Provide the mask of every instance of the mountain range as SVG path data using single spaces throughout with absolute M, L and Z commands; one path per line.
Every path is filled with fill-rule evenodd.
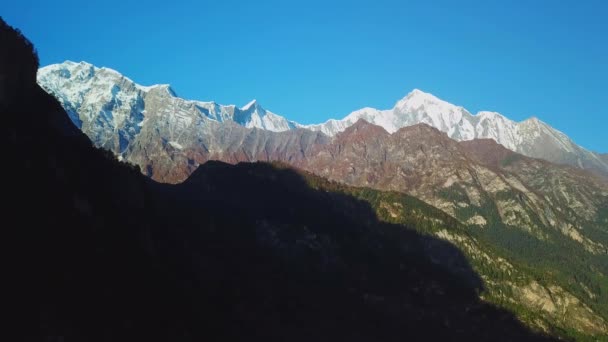
M 192 138 L 216 123 L 234 123 L 249 128 L 257 128 L 275 132 L 305 128 L 333 136 L 362 119 L 382 127 L 391 134 L 403 127 L 424 123 L 436 128 L 458 141 L 466 141 L 480 138 L 493 140 L 511 150 L 530 157 L 539 158 L 561 164 L 573 165 L 608 177 L 608 163 L 605 156 L 589 151 L 578 145 L 563 133 L 534 117 L 521 122 L 515 122 L 498 113 L 485 111 L 473 115 L 462 107 L 451 104 L 421 90 L 414 90 L 388 110 L 365 108 L 355 111 L 341 120 L 330 120 L 321 124 L 303 125 L 266 110 L 255 100 L 240 108 L 236 106 L 182 99 L 167 85 L 141 86 L 114 70 L 107 68 L 99 68 L 85 62 L 76 63 L 68 61 L 63 63 L 46 66 L 38 71 L 38 83 L 46 90 L 57 97 L 68 112 L 72 121 L 88 135 L 97 145 L 128 156 L 128 148 L 137 138 L 141 130 L 147 125 L 154 127 L 171 125 L 169 135 L 162 138 L 176 148 L 198 144 Z
M 584 172 L 585 165 L 595 171 L 602 170 L 603 157 L 575 145 L 568 137 L 536 119 L 515 123 L 496 113 L 484 112 L 475 115 L 416 89 L 397 104 L 393 110 L 383 111 L 367 108 L 351 114 L 341 121 L 331 120 L 321 125 L 303 126 L 264 109 L 254 100 L 242 108 L 180 99 L 168 85 L 140 86 L 113 70 L 84 63 L 67 62 L 40 69 L 37 78 L 42 87 L 58 98 L 74 123 L 98 146 L 113 151 L 118 157 L 140 166 L 145 174 L 161 182 L 180 183 L 209 159 L 230 162 L 281 161 L 324 177 L 352 185 L 402 192 L 415 196 L 465 222 L 482 227 L 491 226 L 493 213 L 486 210 L 487 202 L 492 203 L 502 224 L 524 230 L 540 239 L 547 238 L 546 230 L 557 231 L 579 244 L 590 253 L 606 254 L 608 244 L 603 233 L 594 234 L 603 223 L 599 217 L 608 196 L 606 181 Z M 538 153 L 550 159 L 558 155 L 576 158 L 575 167 L 548 163 L 524 156 Z M 522 149 L 530 153 L 513 153 Z
M 451 216 L 407 194 L 358 188 L 331 181 L 282 163 L 241 163 L 234 165 L 213 161 L 200 165 L 181 185 L 159 183 L 141 174 L 138 166 L 117 159 L 113 153 L 96 147 L 72 122 L 60 103 L 36 84 L 38 61 L 33 44 L 0 18 L 0 112 L 5 120 L 0 130 L 5 162 L 3 252 L 7 258 L 2 272 L 6 297 L 2 304 L 9 322 L 0 334 L 2 340 L 37 341 L 322 341 L 401 341 L 405 339 L 436 340 L 549 341 L 558 336 L 601 336 L 603 323 L 592 310 L 562 287 L 549 287 L 519 265 L 500 258 L 497 250 L 482 244 Z M 555 312 L 568 307 L 567 324 L 509 302 L 493 304 L 502 294 L 484 287 L 493 270 L 492 280 L 501 275 L 522 286 L 518 294 L 541 302 L 556 300 Z M 399 208 L 399 216 L 386 215 L 386 203 Z M 577 329 L 566 330 L 573 321 Z
M 159 182 L 193 184 L 192 176 L 211 161 L 217 160 L 233 164 L 244 162 L 280 162 L 310 174 L 309 184 L 325 184 L 320 191 L 336 191 L 336 183 L 367 190 L 341 190 L 370 203 L 379 217 L 388 222 L 403 224 L 412 216 L 436 222 L 422 231 L 454 244 L 463 252 L 483 279 L 486 289 L 483 296 L 486 300 L 518 312 L 518 317 L 535 328 L 562 336 L 599 335 L 608 333 L 608 189 L 606 156 L 591 152 L 577 145 L 567 136 L 535 118 L 516 123 L 493 111 L 474 114 L 416 89 L 389 110 L 365 108 L 340 119 L 316 125 L 302 125 L 266 110 L 255 100 L 242 107 L 182 99 L 167 85 L 141 86 L 116 71 L 83 63 L 66 62 L 41 68 L 37 74 L 38 85 L 57 98 L 73 123 L 97 146 L 111 151 L 121 160 L 137 165 L 145 175 Z M 448 216 L 439 218 L 428 209 L 418 212 L 399 196 L 411 196 Z M 461 227 L 458 233 L 445 227 Z

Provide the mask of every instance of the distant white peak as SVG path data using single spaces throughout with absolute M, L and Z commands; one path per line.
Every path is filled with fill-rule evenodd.
M 107 72 L 108 73 L 113 74 L 120 77 L 125 77 L 122 74 L 114 69 L 106 67 L 103 67 L 99 68 L 95 68 L 101 71 Z
M 482 120 L 485 119 L 491 119 L 491 120 L 495 119 L 499 119 L 509 121 L 511 121 L 508 119 L 503 115 L 497 112 L 489 111 L 479 111 L 475 116 Z
M 440 99 L 433 95 L 433 94 L 422 91 L 418 89 L 415 89 L 406 95 L 405 99 L 417 99 L 435 101 L 441 101 Z
M 178 97 L 178 95 L 177 94 L 169 84 L 160 84 L 155 86 L 160 89 L 164 89 L 167 92 L 172 96 L 174 97 Z
M 39 69 L 39 73 L 42 74 L 50 73 L 56 71 L 67 70 L 71 72 L 72 71 L 79 67 L 83 68 L 87 68 L 94 67 L 90 64 L 85 62 L 75 62 L 67 60 L 61 63 L 53 64 L 52 64 L 45 66 Z
M 485 117 L 502 116 L 500 113 L 491 111 L 479 111 L 476 115 L 476 116 Z
M 374 108 L 369 107 L 365 107 L 354 111 L 345 118 L 346 119 L 359 119 L 359 118 L 368 114 L 375 114 L 379 112 L 379 110 Z M 327 120 L 330 121 L 332 120 Z
M 302 127 L 322 127 L 322 126 L 335 124 L 342 123 L 349 118 L 352 114 L 352 112 L 350 115 L 343 119 L 329 119 L 322 123 L 316 124 L 311 124 L 299 125 Z
M 215 106 L 218 104 L 214 101 L 199 101 L 195 100 L 194 103 L 201 106 Z M 227 105 L 226 107 L 228 107 Z
M 58 67 L 65 66 L 73 67 L 82 66 L 88 67 L 93 66 L 93 65 L 85 61 L 76 62 L 68 60 L 67 60 L 62 63 L 54 64 L 49 66 L 60 66 Z
M 79 62 L 75 62 L 70 60 L 65 60 L 64 62 L 56 64 L 52 64 L 46 67 L 53 66 L 57 66 L 64 65 L 73 66 L 78 64 L 83 63 L 83 61 Z
M 146 92 L 156 89 L 164 90 L 173 96 L 178 96 L 169 84 L 156 84 L 148 86 L 143 86 L 136 83 L 131 79 L 125 76 L 116 70 L 108 67 L 97 67 L 85 61 L 75 62 L 67 60 L 66 62 L 45 66 L 38 71 L 42 75 L 58 72 L 60 77 L 69 78 L 80 75 L 85 76 L 85 78 L 91 78 L 96 75 L 109 82 L 115 82 L 115 79 L 125 80 L 135 85 L 137 89 Z
M 421 107 L 430 105 L 440 107 L 453 109 L 458 108 L 462 108 L 442 100 L 433 95 L 429 93 L 424 92 L 418 89 L 414 89 L 404 98 L 397 102 L 395 107 L 401 109 L 416 109 Z
M 246 111 L 250 109 L 255 106 L 257 106 L 257 101 L 258 100 L 254 99 L 244 106 L 240 108 L 241 110 Z
M 70 62 L 74 64 L 77 64 L 83 66 L 92 66 L 92 64 L 85 61 L 81 61 L 76 63 L 77 62 L 73 62 L 68 60 L 68 61 L 65 62 Z
M 141 90 L 147 92 L 156 89 L 160 89 L 167 90 L 172 92 L 171 86 L 168 84 L 157 84 L 149 86 L 136 85 L 137 88 Z
M 546 125 L 546 124 L 535 116 L 533 116 L 521 122 L 520 123 L 520 124 L 524 124 L 537 126 Z

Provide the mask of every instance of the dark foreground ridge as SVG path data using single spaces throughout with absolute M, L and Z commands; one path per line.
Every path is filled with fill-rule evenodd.
M 252 341 L 342 341 L 465 340 L 519 341 L 549 339 L 528 330 L 510 313 L 481 302 L 477 296 L 483 285 L 462 254 L 449 243 L 418 233 L 407 227 L 380 222 L 368 204 L 349 196 L 309 187 L 310 176 L 281 166 L 266 164 L 241 164 L 234 166 L 212 161 L 200 167 L 183 185 L 162 185 L 143 177 L 137 168 L 115 160 L 111 153 L 94 148 L 86 136 L 73 126 L 59 104 L 35 84 L 37 61 L 32 45 L 0 19 L 0 105 L 4 174 L 4 247 L 9 265 L 2 277 L 9 286 L 5 308 L 14 321 L 1 340 L 49 341 Z M 431 261 L 429 250 L 435 258 L 444 258 L 461 271 L 455 272 Z

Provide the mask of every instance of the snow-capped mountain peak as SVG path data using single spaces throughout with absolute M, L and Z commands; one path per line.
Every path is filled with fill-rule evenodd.
M 248 103 L 244 106 L 240 108 L 241 110 L 245 111 L 249 110 L 253 107 L 257 105 L 257 101 L 258 100 L 254 99 Z
M 459 123 L 464 115 L 471 115 L 467 111 L 460 107 L 444 101 L 429 93 L 424 92 L 416 88 L 404 98 L 396 103 L 395 107 L 393 108 L 395 129 L 397 129 L 417 123 L 426 123 L 446 132 Z
M 480 122 L 482 120 L 503 120 L 507 118 L 503 116 L 503 115 L 497 112 L 489 111 L 481 111 L 474 115 L 479 118 Z
M 446 133 L 455 140 L 462 141 L 484 138 L 492 139 L 510 149 L 528 156 L 545 159 L 553 162 L 570 164 L 589 169 L 593 169 L 608 174 L 608 164 L 604 158 L 577 145 L 563 133 L 534 117 L 520 122 L 516 122 L 497 112 L 487 111 L 481 111 L 474 115 L 461 106 L 454 105 L 420 89 L 415 89 L 398 101 L 392 109 L 386 110 L 380 110 L 372 108 L 364 108 L 353 112 L 341 120 L 329 120 L 322 124 L 304 126 L 309 129 L 320 131 L 332 136 L 344 130 L 359 119 L 364 119 L 369 122 L 381 126 L 391 133 L 403 127 L 424 123 L 428 124 Z
M 40 68 L 38 74 L 38 83 L 48 92 L 57 97 L 74 123 L 95 141 L 98 146 L 122 153 L 142 130 L 151 122 L 150 117 L 158 117 L 157 125 L 160 120 L 179 136 L 184 129 L 194 129 L 198 126 L 205 125 L 210 121 L 222 122 L 231 121 L 243 126 L 274 131 L 282 131 L 294 128 L 296 124 L 278 115 L 265 110 L 254 100 L 244 107 L 239 109 L 232 105 L 225 106 L 214 103 L 189 100 L 180 98 L 169 84 L 158 84 L 147 86 L 140 85 L 113 69 L 106 67 L 98 67 L 86 62 L 67 61 Z M 178 141 L 174 136 L 170 141 Z
M 272 131 L 284 131 L 296 128 L 298 124 L 294 122 L 286 120 L 285 118 L 279 115 L 265 109 L 260 105 L 258 101 L 254 99 L 240 109 L 235 111 L 234 117 L 234 121 L 248 128 L 259 128 Z
M 414 89 L 414 90 L 407 94 L 403 99 L 399 100 L 395 106 L 395 108 L 407 108 L 414 109 L 419 108 L 425 106 L 435 106 L 448 108 L 449 107 L 456 107 L 449 103 L 444 101 L 429 93 L 424 92 L 418 89 Z
M 149 86 L 136 85 L 136 87 L 140 90 L 147 92 L 155 90 L 161 90 L 165 91 L 174 97 L 178 97 L 177 93 L 173 89 L 170 84 L 157 84 Z
M 179 98 L 168 84 L 145 86 L 139 85 L 117 71 L 106 67 L 100 68 L 86 62 L 67 61 L 41 68 L 38 73 L 38 82 L 46 90 L 57 97 L 74 123 L 92 138 L 97 145 L 122 153 L 149 122 L 168 126 L 173 135 L 168 141 L 179 141 L 180 146 L 188 145 L 178 138 L 186 131 L 196 130 L 212 121 L 222 123 L 229 121 L 250 128 L 258 128 L 271 131 L 284 131 L 301 127 L 334 136 L 361 119 L 380 126 L 391 134 L 403 127 L 425 123 L 446 133 L 452 138 L 460 141 L 481 138 L 489 138 L 516 152 L 529 156 L 601 171 L 608 174 L 608 163 L 606 159 L 577 145 L 563 133 L 534 117 L 520 122 L 513 121 L 497 112 L 483 111 L 473 115 L 464 108 L 450 103 L 422 90 L 415 89 L 398 101 L 392 109 L 383 110 L 367 107 L 355 111 L 340 120 L 331 119 L 322 124 L 310 125 L 301 125 L 265 109 L 255 99 L 239 109 L 233 105 L 224 106 L 211 102 L 196 101 Z M 154 121 L 147 118 L 161 118 Z M 199 134 L 193 131 L 190 135 Z

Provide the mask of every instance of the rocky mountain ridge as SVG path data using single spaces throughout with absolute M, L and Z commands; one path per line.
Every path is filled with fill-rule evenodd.
M 171 122 L 174 127 L 169 142 L 176 146 L 188 143 L 179 139 L 182 129 L 187 129 L 195 118 L 201 120 L 201 125 L 211 122 L 234 122 L 244 127 L 256 127 L 271 131 L 283 131 L 295 128 L 296 124 L 262 108 L 255 100 L 241 108 L 231 105 L 225 106 L 212 102 L 192 101 L 179 98 L 173 89 L 167 84 L 141 86 L 111 68 L 99 68 L 85 62 L 78 63 L 67 61 L 65 63 L 52 65 L 40 69 L 38 73 L 38 82 L 59 100 L 76 126 L 85 132 L 97 145 L 121 154 L 136 137 L 149 120 L 149 116 L 157 116 Z
M 210 122 L 225 123 L 232 122 L 248 128 L 257 128 L 273 131 L 282 131 L 303 128 L 322 132 L 332 137 L 360 119 L 382 126 L 389 132 L 395 132 L 400 128 L 421 123 L 426 123 L 446 133 L 455 140 L 464 141 L 481 138 L 489 138 L 510 149 L 521 154 L 562 164 L 572 165 L 608 176 L 608 162 L 598 154 L 580 147 L 566 135 L 534 117 L 521 122 L 515 122 L 498 113 L 484 111 L 473 115 L 462 107 L 453 105 L 425 92 L 415 89 L 389 110 L 366 108 L 353 112 L 341 120 L 330 120 L 322 124 L 302 125 L 266 110 L 255 100 L 240 108 L 233 105 L 224 106 L 213 102 L 193 101 L 179 98 L 169 85 L 141 86 L 112 69 L 96 67 L 86 62 L 75 63 L 68 61 L 41 68 L 38 74 L 38 82 L 46 90 L 58 98 L 74 122 L 98 145 L 122 154 L 136 138 L 142 127 L 156 120 L 145 120 L 158 115 L 164 121 L 170 121 L 177 131 L 164 138 L 176 147 L 197 144 L 187 139 L 190 134 L 182 134 L 181 126 L 185 130 L 198 130 Z M 192 121 L 198 121 L 199 125 L 191 126 Z
M 483 111 L 473 115 L 462 107 L 453 105 L 430 94 L 416 89 L 410 93 L 403 99 L 397 102 L 393 108 L 388 110 L 379 110 L 372 108 L 365 108 L 352 113 L 341 120 L 330 120 L 323 124 L 307 126 L 308 128 L 321 131 L 332 136 L 342 131 L 360 119 L 370 122 L 383 127 L 389 132 L 394 132 L 401 128 L 421 123 L 425 123 L 446 133 L 449 137 L 458 141 L 467 141 L 475 139 L 491 139 L 511 150 L 527 156 L 544 159 L 556 163 L 573 165 L 585 169 L 590 169 L 608 176 L 608 164 L 597 154 L 587 150 L 575 144 L 569 137 L 535 117 L 519 122 L 515 122 L 496 112 Z

